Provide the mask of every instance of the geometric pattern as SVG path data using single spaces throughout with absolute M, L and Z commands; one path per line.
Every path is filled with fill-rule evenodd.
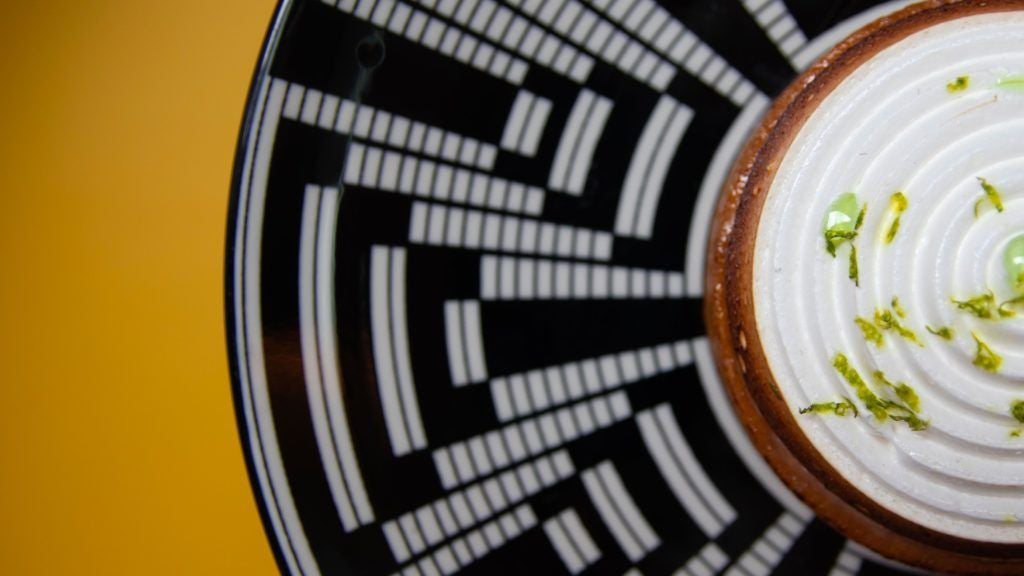
M 735 419 L 711 363 L 702 315 L 703 252 L 711 210 L 730 163 L 767 104 L 809 62 L 865 20 L 898 6 L 877 1 L 743 0 L 656 2 L 652 0 L 285 0 L 271 29 L 254 81 L 239 144 L 233 184 L 227 268 L 228 329 L 238 423 L 263 521 L 282 571 L 292 574 L 693 574 L 884 574 L 901 570 L 841 537 L 809 512 L 767 468 Z

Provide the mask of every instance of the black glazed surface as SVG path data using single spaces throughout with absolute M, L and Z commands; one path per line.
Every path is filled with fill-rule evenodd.
M 852 547 L 790 496 L 750 447 L 715 374 L 701 319 L 704 235 L 724 172 L 768 103 L 797 73 L 797 51 L 845 20 L 873 7 L 876 2 L 746 1 L 670 2 L 649 11 L 647 2 L 399 2 L 294 0 L 283 4 L 254 83 L 238 156 L 228 239 L 228 319 L 237 412 L 256 494 L 282 571 L 299 574 L 569 573 L 618 574 L 881 574 L 893 570 Z M 789 13 L 797 28 L 771 38 Z M 428 128 L 440 129 L 436 149 Z M 599 42 L 601 21 L 610 34 Z

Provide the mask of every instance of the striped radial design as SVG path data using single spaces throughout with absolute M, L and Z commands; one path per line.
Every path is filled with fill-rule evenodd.
M 653 0 L 285 0 L 255 78 L 236 164 L 228 262 L 228 307 L 236 405 L 254 490 L 280 567 L 288 574 L 579 574 L 648 575 L 879 574 L 900 571 L 826 527 L 777 480 L 746 438 L 716 376 L 700 313 L 707 229 L 715 199 L 736 152 L 771 100 L 802 67 L 858 26 L 901 3 L 740 0 L 657 2 Z

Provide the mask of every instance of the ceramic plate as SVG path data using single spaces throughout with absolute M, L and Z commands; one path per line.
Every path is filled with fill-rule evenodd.
M 289 574 L 647 574 L 883 574 L 899 569 L 864 551 L 822 523 L 778 481 L 749 442 L 715 373 L 702 319 L 703 260 L 711 211 L 734 156 L 774 96 L 816 57 L 861 25 L 904 4 L 866 1 L 774 0 L 665 1 L 636 0 L 291 0 L 280 5 L 255 76 L 238 149 L 228 236 L 227 309 L 237 414 L 254 490 L 281 569 Z

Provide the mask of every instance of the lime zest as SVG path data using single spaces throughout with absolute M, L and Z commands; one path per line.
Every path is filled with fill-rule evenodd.
M 934 329 L 930 326 L 926 326 L 927 331 L 934 335 L 938 336 L 946 340 L 952 340 L 955 334 L 952 328 L 948 326 L 943 326 L 937 329 Z
M 919 416 L 910 412 L 901 412 L 896 414 L 890 413 L 889 415 L 890 419 L 906 423 L 910 430 L 917 432 L 926 430 L 929 426 L 929 421 L 921 419 Z M 890 407 L 894 409 L 906 407 L 904 407 L 897 405 Z
M 891 301 L 891 307 L 898 317 L 902 318 L 906 318 L 907 314 L 901 305 L 898 297 L 894 296 Z
M 832 257 L 836 257 L 836 248 L 845 240 L 852 240 L 856 238 L 859 232 L 855 231 L 830 230 L 825 232 L 826 245 L 826 249 Z
M 1016 400 L 1010 403 L 1010 414 L 1019 424 L 1024 424 L 1024 400 Z M 1024 430 L 1018 426 L 1012 430 L 1009 434 L 1011 438 L 1020 438 Z
M 929 422 L 919 417 L 914 409 L 907 405 L 896 401 L 880 398 L 866 383 L 844 354 L 837 352 L 832 361 L 833 366 L 839 374 L 855 392 L 857 397 L 879 422 L 889 420 L 905 423 L 911 431 L 922 431 L 928 428 Z M 912 398 L 915 404 L 919 404 L 916 393 L 905 384 L 904 395 L 908 398 Z M 899 395 L 899 385 L 893 385 L 898 397 Z
M 883 371 L 877 370 L 873 372 L 873 376 L 879 384 L 886 386 L 894 391 L 899 399 L 909 408 L 916 413 L 920 410 L 920 400 L 915 390 L 910 386 L 903 382 L 893 383 L 889 381 Z
M 997 188 L 982 177 L 977 177 L 985 195 L 984 197 L 976 202 L 974 206 L 974 212 L 975 218 L 979 217 L 981 205 L 986 201 L 990 202 L 996 209 L 998 213 L 1003 213 L 1004 209 L 1000 193 Z
M 946 84 L 946 88 L 949 93 L 953 93 L 960 92 L 965 90 L 969 87 L 970 77 L 965 75 L 963 76 L 959 76 L 952 81 Z
M 894 239 L 899 231 L 901 216 L 906 210 L 909 204 L 908 200 L 902 191 L 896 191 L 890 198 L 890 210 L 893 214 L 893 218 L 889 226 L 885 235 L 885 244 L 890 244 Z
M 861 330 L 865 340 L 873 344 L 877 347 L 881 347 L 884 343 L 884 337 L 881 331 L 870 321 L 862 317 L 858 316 L 853 320 Z
M 1000 303 L 997 310 L 1000 317 L 1006 318 L 1015 316 L 1016 312 L 1012 310 L 1012 307 L 1022 304 L 1024 304 L 1024 295 L 1021 295 Z
M 995 352 L 972 331 L 971 334 L 977 345 L 977 349 L 972 364 L 986 371 L 993 373 L 997 373 L 1002 363 L 1002 357 Z
M 994 293 L 989 289 L 986 293 L 970 297 L 964 300 L 958 300 L 951 297 L 951 301 L 960 310 L 973 315 L 981 319 L 993 319 L 1014 317 L 1015 313 L 1009 308 L 1018 303 L 1016 298 L 1005 302 L 997 306 Z
M 840 375 L 854 391 L 857 397 L 874 416 L 877 420 L 882 421 L 888 418 L 888 413 L 883 402 L 868 386 L 854 367 L 850 365 L 848 358 L 843 353 L 837 353 L 833 359 L 833 366 Z
M 1011 406 L 1010 413 L 1017 422 L 1024 424 L 1024 400 L 1017 400 L 1013 402 L 1012 401 Z
M 849 256 L 848 273 L 848 277 L 854 282 L 855 286 L 859 287 L 859 267 L 857 257 L 856 245 L 851 242 L 851 248 Z
M 897 317 L 891 310 L 883 309 L 876 309 L 874 317 L 874 322 L 877 327 L 883 330 L 896 332 L 900 336 L 922 347 L 924 346 L 923 342 L 919 339 L 914 331 L 904 326 Z
M 836 402 L 825 402 L 815 403 L 803 408 L 798 408 L 799 414 L 832 414 L 842 417 L 851 414 L 855 418 L 859 416 L 859 412 L 855 404 L 848 398 L 844 397 L 842 401 Z

